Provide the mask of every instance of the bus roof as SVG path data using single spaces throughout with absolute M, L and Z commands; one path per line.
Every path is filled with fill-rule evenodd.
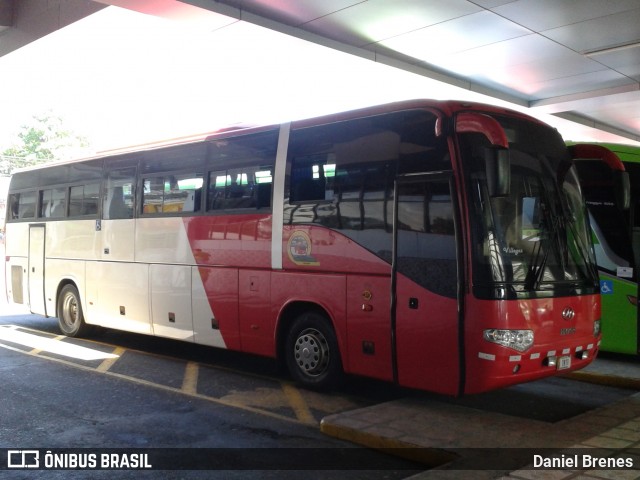
M 424 108 L 428 108 L 439 111 L 446 116 L 450 116 L 458 112 L 472 110 L 480 110 L 488 113 L 505 114 L 526 118 L 536 123 L 545 124 L 541 121 L 524 113 L 499 106 L 488 104 L 457 100 L 413 99 L 378 105 L 316 117 L 294 121 L 292 123 L 292 128 L 301 128 L 369 116 L 373 116 L 398 111 Z
M 604 148 L 615 154 L 621 162 L 625 162 L 640 163 L 640 147 L 623 144 L 600 142 L 575 142 L 571 141 L 566 143 L 570 146 L 577 145 L 584 145 L 588 146 L 592 145 L 597 147 Z
M 621 161 L 626 162 L 636 162 L 640 163 L 640 147 L 628 145 L 621 144 L 605 143 L 600 143 L 598 144 L 606 148 L 607 148 L 613 152 L 619 157 Z
M 450 116 L 457 112 L 473 110 L 499 114 L 506 114 L 528 119 L 539 124 L 545 123 L 524 113 L 494 105 L 456 100 L 442 100 L 414 99 L 379 105 L 304 119 L 296 120 L 291 122 L 293 128 L 300 128 L 342 121 L 369 116 L 373 116 L 398 111 L 424 108 L 428 108 L 440 111 L 445 116 Z M 280 126 L 276 124 L 260 126 L 245 124 L 238 124 L 229 127 L 220 129 L 207 133 L 169 139 L 161 141 L 135 145 L 101 152 L 91 156 L 36 165 L 15 169 L 14 173 L 36 170 L 53 166 L 107 158 L 129 153 L 143 152 L 168 147 L 217 139 L 215 138 L 235 136 L 276 129 Z
M 193 143 L 206 140 L 214 135 L 218 135 L 222 133 L 252 131 L 254 126 L 250 125 L 237 125 L 210 132 L 162 140 L 161 141 L 138 144 L 98 152 L 94 155 L 50 162 L 18 168 L 13 171 L 15 173 L 26 172 L 61 165 L 71 164 L 84 161 L 97 160 L 105 158 L 113 157 L 129 153 L 149 151 L 162 148 Z

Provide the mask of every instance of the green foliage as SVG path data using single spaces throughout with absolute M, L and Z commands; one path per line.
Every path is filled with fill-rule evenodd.
M 31 124 L 21 126 L 14 145 L 0 152 L 0 174 L 9 174 L 12 170 L 17 168 L 71 158 L 79 151 L 88 147 L 88 140 L 64 128 L 62 119 L 49 112 L 44 114 L 33 116 Z

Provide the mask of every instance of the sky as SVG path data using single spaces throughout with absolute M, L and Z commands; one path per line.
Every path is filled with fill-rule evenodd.
M 110 7 L 0 58 L 0 70 L 5 94 L 0 112 L 0 151 L 11 145 L 22 125 L 28 124 L 33 116 L 51 112 L 63 119 L 65 127 L 87 138 L 95 152 L 209 132 L 227 126 L 239 124 L 271 124 L 409 98 L 459 99 L 499 103 L 491 98 L 278 33 L 244 22 L 237 22 L 212 32 L 167 20 L 114 7 Z M 548 115 L 543 120 L 552 122 L 567 139 L 594 140 L 585 129 Z

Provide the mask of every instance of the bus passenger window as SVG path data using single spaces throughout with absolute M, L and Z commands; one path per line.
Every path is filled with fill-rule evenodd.
M 250 208 L 255 209 L 269 208 L 271 204 L 272 177 L 278 142 L 278 130 L 267 131 L 235 137 L 212 140 L 209 145 L 208 163 L 211 167 L 207 182 L 207 211 L 219 211 Z
M 109 206 L 108 218 L 112 219 L 117 218 L 129 218 L 130 213 L 124 201 L 123 187 L 118 186 L 113 188 L 113 189 Z
M 12 194 L 9 201 L 11 214 L 11 219 L 20 219 L 33 218 L 35 217 L 36 199 L 36 192 L 26 192 L 22 193 Z
M 332 188 L 327 188 L 330 184 L 329 179 L 335 176 L 335 155 L 331 154 L 318 154 L 294 159 L 291 176 L 291 202 L 297 202 L 331 200 L 333 195 Z
M 204 181 L 202 173 L 194 175 L 183 175 L 178 178 L 177 183 L 179 195 L 183 200 L 181 212 L 199 212 L 200 210 L 202 188 Z
M 158 178 L 148 179 L 144 179 L 143 184 L 143 213 L 147 214 L 150 213 L 158 213 L 162 211 L 163 196 L 164 188 L 164 180 L 162 176 Z
M 39 218 L 61 218 L 65 217 L 66 211 L 66 193 L 65 189 L 60 188 L 58 189 L 51 189 L 40 191 L 40 205 Z
M 82 215 L 82 206 L 84 194 L 84 186 L 76 186 L 70 188 L 69 211 L 69 216 L 73 217 Z
M 178 174 L 176 175 L 168 175 L 144 180 L 143 201 L 143 213 L 167 213 L 196 212 L 200 211 L 200 203 L 203 180 L 202 174 Z
M 99 184 L 95 184 L 76 186 L 70 188 L 69 210 L 69 216 L 72 217 L 76 216 L 97 215 L 98 209 Z
M 164 187 L 164 193 L 161 211 L 164 213 L 173 213 L 182 211 L 184 200 L 182 193 L 180 190 L 176 177 L 172 175 L 165 178 Z
M 103 219 L 128 219 L 133 218 L 134 186 L 135 168 L 126 168 L 121 170 L 114 170 L 109 172 L 107 178 L 104 192 L 103 207 Z
M 270 206 L 272 175 L 271 167 L 245 167 L 245 168 L 211 172 L 209 176 L 208 197 L 208 210 L 221 210 L 245 208 L 261 208 Z
M 202 174 L 182 174 L 180 175 L 172 175 L 168 177 L 169 181 L 165 181 L 165 193 L 163 207 L 163 212 L 196 212 L 200 210 L 200 205 L 201 191 L 203 183 L 203 178 Z

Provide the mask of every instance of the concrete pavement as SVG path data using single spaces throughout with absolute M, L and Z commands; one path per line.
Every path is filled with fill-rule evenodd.
M 512 480 L 617 479 L 640 479 L 640 392 L 615 403 L 563 420 L 553 423 L 490 412 L 431 400 L 427 404 L 419 398 L 406 398 L 327 416 L 321 421 L 321 429 L 325 434 L 371 448 L 386 450 L 416 460 L 434 467 L 413 477 L 413 480 L 475 479 L 484 480 L 502 478 Z M 548 470 L 529 466 L 535 453 L 550 454 L 550 449 L 592 449 L 602 455 L 615 455 L 633 459 L 634 467 L 615 470 L 572 468 Z M 584 370 L 566 375 L 584 381 L 640 391 L 640 360 L 631 358 L 605 358 L 601 356 Z M 1 314 L 24 313 L 6 305 L 0 305 Z M 505 470 L 504 463 L 514 463 L 516 467 Z M 504 456 L 512 457 L 513 462 L 504 462 Z
M 413 480 L 468 479 L 524 479 L 528 480 L 601 479 L 640 479 L 640 392 L 615 403 L 563 420 L 553 423 L 490 412 L 430 400 L 428 404 L 419 399 L 407 398 L 325 417 L 321 424 L 321 430 L 326 434 L 372 448 L 383 449 L 436 467 L 415 476 Z M 575 379 L 618 387 L 638 390 L 640 385 L 640 361 L 632 358 L 598 358 L 587 369 L 566 375 Z M 591 468 L 583 466 L 582 456 L 576 466 L 572 464 L 573 456 L 586 452 L 598 452 L 598 458 L 616 456 L 634 464 L 629 468 L 625 462 L 622 469 Z M 550 469 L 539 468 L 534 465 L 534 454 L 540 460 L 562 449 L 567 449 L 567 461 L 557 464 L 560 468 Z

